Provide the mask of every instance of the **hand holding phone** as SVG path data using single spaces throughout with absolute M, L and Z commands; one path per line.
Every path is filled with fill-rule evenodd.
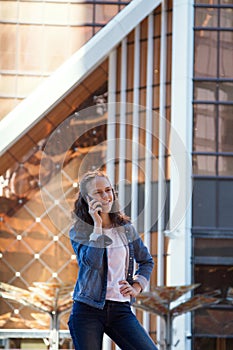
M 101 202 L 95 199 L 88 194 L 89 195 L 86 195 L 87 202 L 89 207 L 89 213 L 92 217 L 94 222 L 94 224 L 102 224 L 102 219 L 100 215 L 100 214 L 102 211 L 102 206 Z

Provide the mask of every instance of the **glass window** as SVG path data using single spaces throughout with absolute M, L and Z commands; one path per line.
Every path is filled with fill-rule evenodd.
M 221 8 L 220 11 L 220 24 L 221 28 L 232 28 L 233 26 L 233 9 L 231 8 L 225 8 L 227 9 Z
M 215 227 L 226 228 L 228 229 L 233 227 L 232 205 L 233 191 L 233 180 L 217 180 L 196 179 L 194 183 L 193 196 L 193 226 Z
M 230 287 L 232 288 L 233 273 L 232 260 L 233 239 L 221 239 L 221 232 L 228 232 L 231 236 L 233 224 L 232 206 L 233 190 L 233 125 L 232 121 L 233 109 L 233 70 L 232 61 L 233 39 L 232 29 L 233 25 L 232 0 L 195 0 L 194 59 L 194 71 L 193 142 L 193 174 L 201 177 L 194 180 L 193 197 L 193 222 L 194 232 L 208 238 L 194 238 L 193 251 L 195 265 L 193 276 L 193 281 L 200 284 L 195 293 L 213 292 L 215 290 L 220 290 L 221 302 L 217 305 L 196 310 L 193 314 L 193 350 L 229 350 L 233 348 L 233 318 L 232 303 L 227 299 Z M 214 175 L 215 179 L 207 178 Z
M 16 91 L 16 87 L 17 77 L 13 75 L 9 75 L 5 74 L 7 75 L 2 75 L 0 81 L 0 87 L 1 93 L 5 95 L 6 96 L 12 97 L 15 96 Z
M 45 3 L 39 2 L 19 2 L 18 7 L 18 16 L 20 23 L 36 23 L 40 24 L 44 21 L 44 17 L 46 13 L 46 11 L 44 11 L 45 7 Z M 47 11 L 50 11 L 50 9 L 46 8 Z M 51 12 L 50 15 L 51 17 Z
M 1 4 L 1 19 L 4 19 L 4 21 L 17 21 L 18 15 L 18 8 L 19 4 L 17 2 L 13 1 L 2 1 Z
M 233 330 L 233 310 L 225 309 L 205 309 L 201 308 L 201 309 L 195 311 L 194 332 L 196 333 L 206 335 L 206 334 L 214 336 L 214 335 L 223 336 L 232 336 Z M 221 347 L 215 347 L 210 350 L 219 349 L 226 349 Z M 227 349 L 232 349 L 231 347 Z M 206 348 L 201 348 L 204 349 Z
M 1 107 L 0 112 L 0 119 L 1 119 L 7 115 L 11 110 L 17 106 L 17 104 L 21 102 L 21 99 L 17 99 L 12 97 L 13 98 L 0 98 L 0 103 Z
M 16 38 L 18 30 L 17 26 L 13 24 L 0 24 L 0 58 L 1 56 L 0 63 L 0 69 L 3 70 L 14 70 L 16 69 L 17 61 L 16 57 L 17 53 L 17 43 Z
M 219 131 L 219 137 L 218 135 L 219 143 L 219 151 L 222 152 L 233 152 L 233 136 L 232 138 L 233 132 L 233 105 L 219 105 L 219 109 L 218 113 L 219 117 L 219 127 L 218 125 Z
M 212 104 L 195 104 L 194 115 L 194 147 L 193 145 L 195 151 L 216 152 L 216 106 Z
M 197 8 L 195 12 L 195 26 L 198 27 L 200 26 L 204 28 L 207 27 L 217 27 L 218 25 L 218 9 L 212 8 Z
M 214 180 L 197 180 L 197 178 L 194 182 L 193 195 L 193 226 L 214 227 L 216 227 L 216 184 Z
M 219 198 L 218 202 L 219 214 L 219 226 L 222 227 L 229 227 L 229 228 L 233 227 L 233 217 L 232 212 L 233 204 L 232 206 L 233 192 L 233 180 L 221 180 L 223 181 L 219 181 Z M 231 171 L 231 175 L 233 172 L 233 157 L 231 157 Z
M 19 60 L 19 64 L 18 69 L 23 70 L 31 69 L 29 70 L 39 72 L 43 70 L 43 57 L 45 54 L 44 38 L 46 37 L 46 42 L 48 39 L 49 31 L 48 29 L 44 30 L 42 26 L 30 25 L 31 26 L 25 25 L 20 25 L 18 29 L 19 46 L 25 49 L 21 49 L 18 55 Z M 54 44 L 54 42 L 45 48 L 47 53 L 47 49 L 51 54 L 51 50 L 49 50 Z M 60 33 L 56 32 L 56 36 L 60 37 Z
M 217 73 L 217 47 L 218 49 L 217 32 L 215 31 L 199 30 L 195 32 L 195 46 L 194 69 L 194 75 L 200 77 L 216 77 Z
M 195 0 L 195 3 L 198 4 L 210 5 L 214 5 L 218 4 L 218 0 Z
M 194 333 L 199 335 L 203 334 L 223 336 L 231 336 L 233 333 L 233 311 L 231 306 L 228 302 L 228 294 L 232 284 L 233 274 L 233 270 L 232 266 L 224 265 L 202 265 L 200 264 L 195 266 L 195 282 L 202 284 L 195 290 L 197 294 L 206 293 L 211 293 L 215 291 L 219 291 L 218 297 L 221 301 L 217 305 L 210 308 L 201 308 L 195 311 L 194 318 Z
M 232 5 L 232 0 L 220 0 L 220 4 L 223 5 Z
M 200 82 L 198 81 L 194 83 L 194 100 L 203 101 L 214 101 L 216 98 L 216 94 L 217 84 L 216 82 L 202 81 Z
M 193 166 L 193 170 L 194 174 L 199 175 L 216 175 L 216 163 L 217 159 L 216 156 L 206 155 L 197 155 L 194 157 Z
M 66 3 L 50 3 L 46 1 L 45 3 L 44 1 L 43 18 L 45 24 L 63 25 L 67 25 L 68 23 L 69 5 Z
M 221 176 L 232 176 L 233 174 L 233 156 L 219 156 L 218 165 L 218 174 Z
M 102 5 L 104 4 L 98 5 L 96 3 L 95 8 L 95 16 L 96 14 L 95 22 L 98 23 L 102 23 L 104 24 L 114 17 L 118 12 L 118 7 L 119 6 L 110 4 L 111 5 Z
M 220 79 L 221 77 L 228 78 L 232 78 L 233 76 L 232 54 L 233 50 L 233 32 L 231 31 L 222 31 L 224 32 L 220 32 L 220 43 L 221 43 L 219 47 L 219 67 Z
M 196 238 L 194 242 L 194 255 L 200 257 L 202 256 L 207 257 L 219 256 L 220 257 L 232 257 L 233 245 L 233 239 L 208 238 Z
M 82 5 L 84 4 L 72 3 L 74 4 L 70 4 L 69 19 L 70 24 L 73 25 L 78 25 L 82 24 L 83 25 L 86 23 L 92 23 L 93 21 L 93 4 L 85 4 L 85 6 Z
M 209 337 L 195 337 L 194 342 L 194 350 L 218 350 L 222 349 L 227 350 L 232 350 L 233 346 L 233 339 L 231 338 L 210 337 Z
M 233 275 L 233 267 L 230 265 L 205 265 L 199 264 L 195 266 L 194 276 L 195 274 L 195 283 L 200 283 L 200 286 L 195 290 L 195 294 L 203 293 L 207 293 L 213 292 L 219 290 L 220 292 L 219 297 L 223 299 L 222 302 L 223 304 L 227 305 L 227 294 L 232 285 Z M 233 309 L 232 314 L 233 316 Z
M 232 101 L 233 104 L 233 83 L 231 82 L 220 82 L 219 85 L 219 100 L 222 101 Z

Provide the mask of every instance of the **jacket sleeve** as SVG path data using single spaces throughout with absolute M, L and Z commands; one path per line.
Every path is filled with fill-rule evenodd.
M 134 282 L 138 282 L 141 286 L 143 290 L 144 289 L 148 283 L 154 266 L 154 262 L 152 257 L 148 249 L 145 245 L 133 226 L 132 225 L 131 231 L 132 229 L 132 242 L 134 250 L 134 257 L 137 264 L 137 268 L 134 274 L 133 279 Z
M 79 265 L 83 264 L 92 268 L 97 269 L 101 268 L 103 261 L 103 256 L 105 251 L 105 247 L 112 243 L 111 239 L 105 235 L 101 235 L 95 240 L 89 240 L 89 235 L 80 232 L 76 232 L 73 226 L 69 233 L 70 238 L 73 249 L 77 257 L 78 263 Z

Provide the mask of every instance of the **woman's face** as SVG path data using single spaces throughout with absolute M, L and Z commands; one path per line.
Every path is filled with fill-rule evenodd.
M 86 188 L 88 196 L 92 198 L 89 199 L 96 199 L 96 201 L 100 202 L 102 206 L 102 212 L 105 213 L 109 213 L 111 210 L 113 203 L 114 199 L 112 187 L 108 179 L 104 177 L 96 176 L 95 178 L 87 183 Z

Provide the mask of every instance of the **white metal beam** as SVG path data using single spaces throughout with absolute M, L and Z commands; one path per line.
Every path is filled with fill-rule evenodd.
M 119 188 L 118 186 L 119 192 L 119 202 L 124 210 L 125 204 L 125 180 L 126 170 L 125 172 L 126 166 L 126 126 L 127 122 L 126 117 L 126 104 L 127 74 L 127 38 L 124 38 L 121 43 L 121 77 L 120 100 L 120 127 L 119 125 L 120 130 L 119 139 L 120 137 L 119 144 Z
M 166 165 L 165 161 L 166 147 L 166 81 L 167 59 L 167 5 L 166 0 L 163 0 L 161 6 L 161 28 L 160 51 L 160 99 L 159 122 L 159 148 L 158 171 L 158 237 L 157 260 L 157 282 L 158 286 L 164 285 L 164 229 L 165 215 L 164 211 L 166 196 Z M 161 317 L 157 317 L 157 337 L 158 343 L 162 343 L 165 337 L 164 330 L 164 325 L 163 321 Z
M 152 222 L 151 218 L 152 214 L 151 208 L 152 198 L 152 160 L 151 158 L 152 154 L 152 120 L 153 114 L 152 110 L 153 104 L 153 48 L 154 18 L 153 13 L 148 16 L 148 26 L 147 59 L 147 73 L 146 96 L 146 129 L 145 160 L 145 203 L 144 226 L 144 241 L 147 247 L 150 249 L 151 243 L 151 228 Z M 143 313 L 143 323 L 145 328 L 149 331 L 149 317 L 148 313 Z
M 133 114 L 132 137 L 132 170 L 131 193 L 131 219 L 136 229 L 138 228 L 138 222 L 137 218 L 138 214 L 138 174 L 139 158 L 138 160 L 139 154 L 139 96 L 140 74 L 140 24 L 135 28 L 134 39 L 134 76 L 133 99 Z
M 115 145 L 116 139 L 116 123 L 115 125 L 116 117 L 116 83 L 117 61 L 117 52 L 115 48 L 109 55 L 109 65 L 108 88 L 108 108 L 107 131 L 107 141 L 108 145 L 107 149 L 106 160 L 107 173 L 112 184 L 115 184 L 115 163 L 116 143 Z
M 185 285 L 191 283 L 191 212 L 192 176 L 191 162 L 192 142 L 192 94 L 193 86 L 192 82 L 193 66 L 193 23 L 194 17 L 193 0 L 174 0 L 173 5 L 173 17 L 172 68 L 171 133 L 171 140 L 170 144 L 171 156 L 170 179 L 170 223 L 168 228 L 170 235 L 168 250 L 168 262 L 167 279 L 169 285 Z M 174 324 L 174 335 L 173 343 L 179 342 L 175 348 L 173 345 L 172 349 L 181 350 L 185 349 L 188 350 L 192 347 L 187 337 L 190 333 L 191 325 L 190 315 L 186 314 L 175 319 Z

